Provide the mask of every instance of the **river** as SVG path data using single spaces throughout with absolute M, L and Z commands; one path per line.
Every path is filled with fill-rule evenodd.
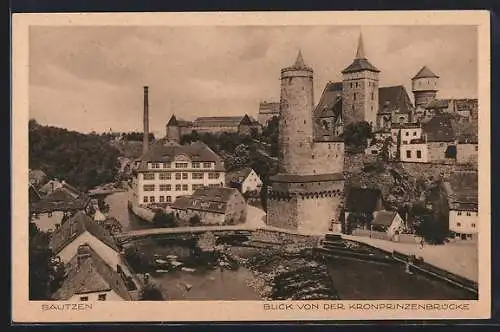
M 237 270 L 225 270 L 222 274 L 219 270 L 197 271 L 196 273 L 179 271 L 159 274 L 154 274 L 153 280 L 160 285 L 163 295 L 166 300 L 260 300 L 258 294 L 250 287 L 246 283 L 253 278 L 252 272 L 241 267 Z M 124 232 L 132 230 L 156 227 L 144 221 L 143 221 L 130 212 L 128 206 L 129 192 L 118 192 L 107 196 L 105 201 L 109 206 L 108 216 L 116 218 L 121 223 Z

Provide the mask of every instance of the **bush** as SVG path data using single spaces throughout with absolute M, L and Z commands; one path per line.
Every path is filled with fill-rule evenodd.
M 141 291 L 140 300 L 143 301 L 160 301 L 164 300 L 164 298 L 159 286 L 150 282 L 150 283 L 146 284 L 142 290 Z
M 153 223 L 158 226 L 161 227 L 178 227 L 178 224 L 176 219 L 173 213 L 157 212 L 154 217 L 153 219 Z
M 191 217 L 190 216 L 189 223 L 192 226 L 197 226 L 201 225 L 201 219 L 199 215 L 196 214 Z

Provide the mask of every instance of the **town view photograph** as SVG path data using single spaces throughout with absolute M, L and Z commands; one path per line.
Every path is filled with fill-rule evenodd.
M 29 32 L 29 121 L 28 125 L 29 148 L 29 264 L 29 299 L 48 301 L 179 301 L 355 300 L 478 300 L 478 236 L 480 229 L 478 202 L 478 110 L 478 31 L 476 26 L 375 26 L 102 26 L 31 26 Z

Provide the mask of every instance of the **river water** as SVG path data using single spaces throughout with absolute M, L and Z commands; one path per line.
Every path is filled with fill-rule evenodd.
M 154 274 L 153 280 L 160 285 L 163 295 L 166 300 L 258 300 L 260 299 L 256 292 L 246 284 L 253 278 L 252 272 L 242 267 L 237 270 L 214 270 L 190 272 L 177 271 L 159 274 Z M 128 210 L 128 192 L 119 192 L 107 196 L 105 200 L 109 207 L 108 216 L 116 218 L 122 225 L 124 232 L 132 230 L 156 227 L 151 224 L 140 219 Z

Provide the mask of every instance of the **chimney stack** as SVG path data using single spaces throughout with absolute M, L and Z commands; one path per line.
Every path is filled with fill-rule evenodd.
M 143 154 L 147 152 L 148 151 L 149 143 L 149 109 L 148 86 L 144 86 L 144 103 L 143 124 L 143 135 L 144 133 L 143 142 Z

